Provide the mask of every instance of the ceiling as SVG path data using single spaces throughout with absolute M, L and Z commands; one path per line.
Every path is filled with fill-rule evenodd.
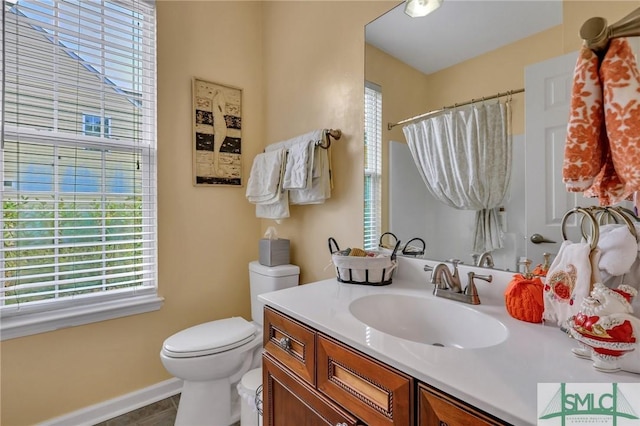
M 432 73 L 542 31 L 562 23 L 562 0 L 444 0 L 441 7 L 425 17 L 411 18 L 404 13 L 404 2 L 366 26 L 365 34 L 367 42 L 426 74 Z

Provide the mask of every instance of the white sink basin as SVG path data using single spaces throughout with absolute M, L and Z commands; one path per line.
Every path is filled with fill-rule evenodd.
M 370 327 L 384 333 L 407 340 L 429 345 L 467 349 L 480 348 L 496 345 L 505 340 L 508 334 L 507 328 L 498 320 L 459 302 L 392 294 L 377 294 L 356 299 L 349 306 L 350 312 L 356 318 Z

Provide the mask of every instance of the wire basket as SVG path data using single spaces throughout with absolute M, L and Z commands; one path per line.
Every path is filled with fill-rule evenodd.
M 405 256 L 413 256 L 415 257 L 424 255 L 426 247 L 426 243 L 422 238 L 416 237 L 411 239 L 402 247 L 398 238 L 391 232 L 386 232 L 380 235 L 378 248 L 381 253 L 386 253 L 390 254 L 395 250 L 399 251 L 399 253 Z M 385 236 L 387 241 L 385 244 Z
M 391 254 L 378 252 L 374 250 L 369 252 L 373 256 L 349 256 L 349 252 L 346 250 L 341 251 L 335 239 L 331 237 L 328 240 L 329 250 L 332 256 L 332 261 L 336 269 L 337 280 L 342 283 L 372 285 L 378 286 L 391 284 L 393 273 L 397 266 L 396 253 L 400 244 L 398 240 Z

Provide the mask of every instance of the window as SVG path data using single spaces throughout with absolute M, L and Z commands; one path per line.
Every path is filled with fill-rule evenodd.
M 382 173 L 381 162 L 382 140 L 382 95 L 380 87 L 367 81 L 365 87 L 365 135 L 364 139 L 365 147 L 364 203 L 364 249 L 373 249 L 378 246 L 381 233 L 381 195 Z
M 88 114 L 83 114 L 83 134 L 90 136 L 102 136 L 106 138 L 111 137 L 111 118 L 109 117 L 101 118 L 100 116 Z
M 2 340 L 157 309 L 163 300 L 157 296 L 156 204 L 155 13 L 153 3 L 141 0 L 3 0 L 2 31 L 3 54 L 2 59 L 2 156 L 0 160 L 2 214 L 1 218 L 2 242 L 0 249 L 0 307 Z

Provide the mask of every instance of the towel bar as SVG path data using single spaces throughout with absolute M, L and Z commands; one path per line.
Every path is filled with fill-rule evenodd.
M 318 146 L 324 149 L 328 149 L 331 145 L 331 137 L 332 137 L 336 140 L 340 139 L 342 135 L 342 133 L 340 129 L 329 129 L 325 131 L 326 141 L 327 141 L 326 145 L 321 141 L 316 142 L 316 146 Z

